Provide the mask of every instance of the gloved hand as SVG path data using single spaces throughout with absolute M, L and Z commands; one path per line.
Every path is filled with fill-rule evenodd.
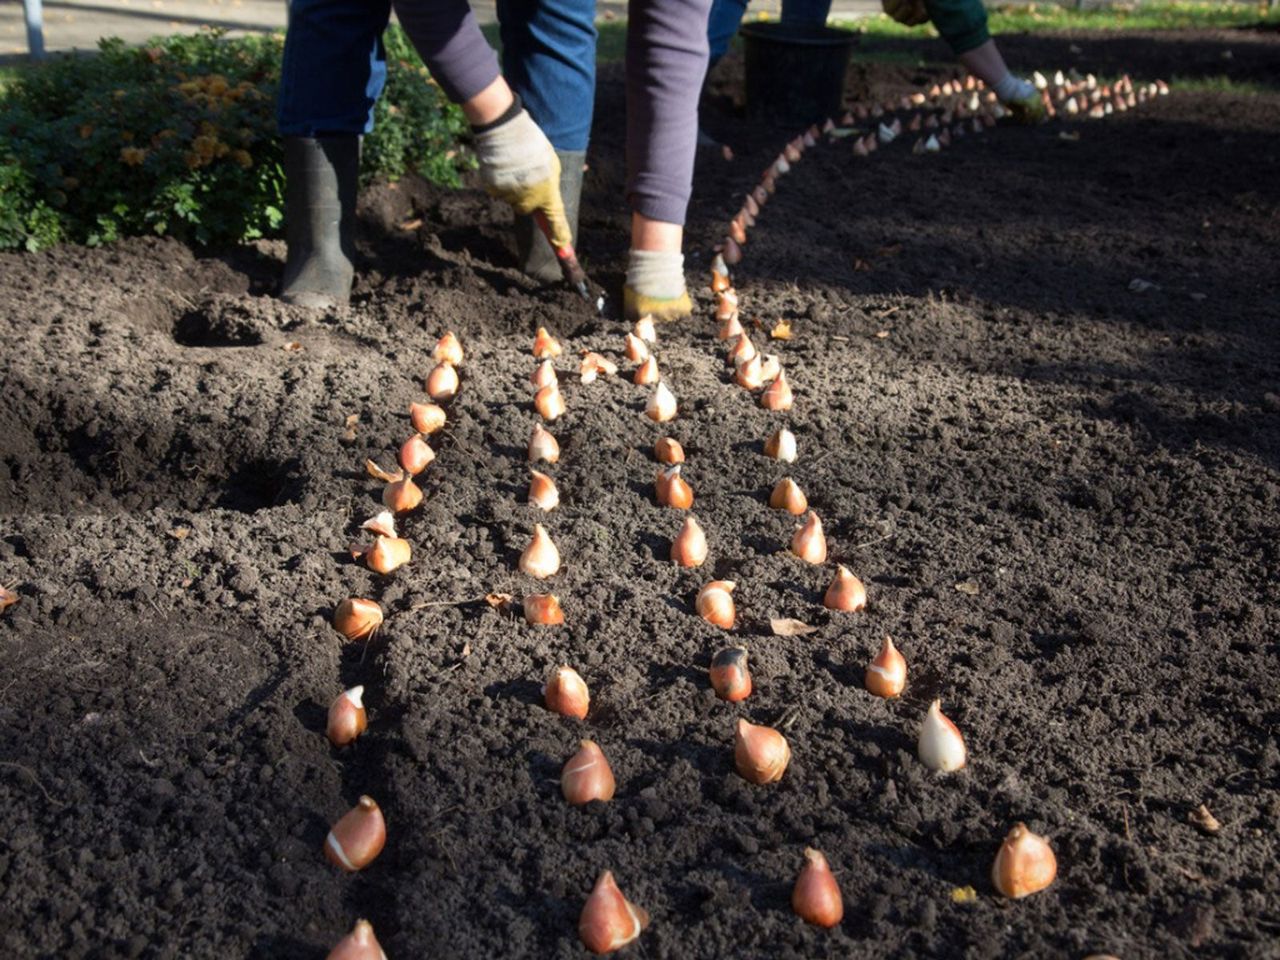
M 474 147 L 479 164 L 480 180 L 489 194 L 509 203 L 517 214 L 531 215 L 541 212 L 546 218 L 551 229 L 550 241 L 558 248 L 572 246 L 572 237 L 560 191 L 560 162 L 549 140 L 524 109 L 520 108 L 514 115 L 494 126 L 481 129 L 474 134 Z
M 891 19 L 908 26 L 914 26 L 922 24 L 929 20 L 929 16 L 923 0 L 882 0 L 882 9 Z
M 660 322 L 680 319 L 692 315 L 692 304 L 686 289 L 683 271 L 683 254 L 676 252 L 667 252 L 632 250 L 629 255 L 623 298 L 624 316 L 631 321 L 647 315 Z
M 1049 118 L 1048 108 L 1045 102 L 1045 97 L 1042 92 L 1033 89 L 1031 93 L 1027 95 L 1010 99 L 1005 104 L 1014 120 L 1019 123 L 1027 125 L 1034 125 L 1046 122 Z

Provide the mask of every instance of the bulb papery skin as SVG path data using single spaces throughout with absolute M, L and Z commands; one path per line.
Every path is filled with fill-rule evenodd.
M 426 391 L 433 401 L 446 401 L 452 399 L 456 394 L 459 388 L 459 379 L 456 370 L 452 364 L 442 362 L 436 365 L 427 377 Z
M 583 678 L 572 667 L 562 666 L 555 669 L 545 685 L 543 692 L 545 705 L 551 712 L 581 720 L 587 716 L 590 702 L 589 690 Z
M 411 557 L 411 547 L 408 541 L 400 538 L 379 536 L 365 554 L 365 562 L 370 569 L 381 574 L 388 574 L 409 562 Z
M 992 867 L 992 883 L 1001 894 L 1012 899 L 1019 899 L 1045 889 L 1053 883 L 1057 873 L 1056 858 L 1047 840 L 1028 829 L 1024 823 L 1019 822 L 1011 830 L 1000 847 Z
M 793 463 L 797 458 L 797 443 L 794 435 L 788 428 L 781 428 L 776 431 L 765 441 L 764 448 L 765 455 L 780 462 Z
M 600 373 L 609 376 L 617 375 L 618 370 L 617 365 L 598 353 L 588 351 L 584 353 L 580 368 L 580 378 L 582 383 L 592 383 Z
M 455 365 L 463 364 L 464 353 L 460 341 L 452 331 L 448 331 L 437 341 L 433 353 L 433 358 L 439 362 L 445 362 Z
M 325 851 L 327 859 L 347 872 L 357 872 L 368 866 L 382 851 L 386 840 L 386 825 L 378 805 L 369 796 L 361 796 L 357 805 L 334 824 L 326 838 Z
M 443 408 L 434 403 L 420 403 L 412 402 L 410 406 L 410 416 L 414 430 L 423 435 L 431 435 L 444 427 L 447 421 L 447 415 Z
M 685 455 L 682 447 L 675 439 L 668 437 L 662 437 L 655 444 L 654 453 L 655 457 L 659 462 L 670 465 L 682 464 L 685 460 Z
M 718 698 L 729 702 L 739 702 L 751 694 L 753 686 L 748 666 L 748 651 L 741 646 L 719 650 L 713 657 L 709 672 L 711 685 Z
M 664 383 L 660 381 L 645 408 L 646 415 L 655 422 L 666 422 L 672 420 L 677 414 L 677 400 Z
M 372 926 L 367 920 L 359 919 L 356 923 L 352 931 L 336 944 L 326 956 L 326 960 L 388 960 L 374 934 Z
M 644 386 L 656 384 L 660 379 L 660 375 L 656 357 L 650 354 L 637 368 L 633 375 L 633 384 Z
M 536 470 L 532 470 L 528 494 L 528 500 L 530 504 L 546 511 L 554 510 L 560 504 L 560 498 L 557 487 L 551 477 Z
M 532 625 L 547 626 L 562 625 L 565 621 L 564 613 L 558 598 L 555 594 L 537 594 L 524 597 L 522 606 L 526 621 Z
M 712 581 L 701 588 L 696 596 L 695 607 L 700 617 L 710 623 L 727 630 L 734 627 L 736 615 L 736 608 L 731 594 L 737 585 L 731 581 Z
M 638 319 L 633 326 L 633 334 L 647 343 L 656 343 L 656 330 L 654 321 L 652 315 L 645 315 Z
M 523 552 L 519 561 L 519 570 L 535 578 L 544 579 L 550 577 L 559 571 L 561 565 L 560 554 L 554 543 L 541 524 L 535 524 L 532 540 Z
M 402 445 L 399 451 L 399 461 L 403 469 L 410 475 L 415 475 L 422 472 L 435 458 L 435 453 L 420 434 L 416 433 L 407 440 Z
M 644 341 L 633 333 L 627 333 L 625 339 L 625 355 L 629 361 L 640 363 L 648 359 L 650 355 L 650 351 Z
M 551 384 L 540 389 L 535 396 L 534 405 L 537 412 L 547 421 L 553 421 L 565 413 L 565 402 L 557 384 Z
M 383 621 L 383 614 L 379 605 L 375 601 L 359 598 L 349 598 L 343 600 L 336 608 L 333 621 L 335 629 L 348 640 L 353 642 L 372 638 Z
M 706 560 L 708 549 L 705 534 L 695 518 L 691 516 L 685 519 L 684 525 L 672 544 L 671 558 L 677 565 L 685 567 L 698 567 Z
M 385 506 L 395 514 L 410 512 L 415 509 L 421 504 L 423 497 L 421 489 L 408 475 L 399 480 L 389 483 L 384 487 L 382 499 Z
M 812 848 L 806 848 L 804 854 L 806 862 L 798 877 L 792 893 L 792 904 L 794 912 L 808 923 L 827 928 L 838 925 L 843 917 L 843 901 L 837 882 L 823 854 Z
M 744 335 L 744 330 L 736 312 L 730 316 L 722 320 L 719 325 L 717 335 L 718 339 L 722 341 L 736 340 Z
M 712 275 L 710 287 L 712 291 L 718 294 L 726 291 L 732 289 L 731 281 L 727 273 L 717 271 L 713 265 Z M 723 260 L 718 254 L 716 259 Z M 727 266 L 723 269 L 727 270 Z
M 790 748 L 784 736 L 774 729 L 764 726 L 753 725 L 744 719 L 738 719 L 735 736 L 735 766 L 739 774 L 749 782 L 760 785 L 777 781 L 782 777 L 790 759 Z
M 843 565 L 839 565 L 836 573 L 824 596 L 823 605 L 829 609 L 847 612 L 859 611 L 865 608 L 867 601 L 865 586 L 860 579 L 853 574 Z
M 757 350 L 745 331 L 740 333 L 730 348 L 727 357 L 727 362 L 732 366 L 737 366 L 749 360 L 757 355 Z
M 554 436 L 538 422 L 533 429 L 527 451 L 528 462 L 536 462 L 540 460 L 550 463 L 555 463 L 559 460 L 560 452 L 559 446 Z
M 907 675 L 907 665 L 900 652 L 894 647 L 891 637 L 885 635 L 881 649 L 869 664 L 863 681 L 867 690 L 874 695 L 887 699 L 899 696 L 905 687 Z
M 827 557 L 827 546 L 821 522 L 816 513 L 810 511 L 804 526 L 797 530 L 792 539 L 791 546 L 791 552 L 801 559 L 808 563 L 817 565 L 825 562 Z
M 565 800 L 572 805 L 582 805 L 595 800 L 606 802 L 613 798 L 616 787 L 614 775 L 601 748 L 592 740 L 583 740 L 578 752 L 566 762 L 562 770 L 561 789 Z
M 384 510 L 371 519 L 367 520 L 361 525 L 363 529 L 368 530 L 378 535 L 390 537 L 396 537 L 394 521 L 394 515 L 388 510 Z
M 791 410 L 793 403 L 793 395 L 786 378 L 785 371 L 779 370 L 777 377 L 761 395 L 761 403 L 764 408 L 773 411 L 782 411 Z
M 557 385 L 558 380 L 553 363 L 550 359 L 546 359 L 537 365 L 529 378 L 536 391 L 548 386 Z
M 922 763 L 931 770 L 943 772 L 952 772 L 962 768 L 966 761 L 966 749 L 963 737 L 957 727 L 941 711 L 940 700 L 935 700 L 931 705 L 922 726 L 918 742 L 918 756 Z
M 658 473 L 655 479 L 655 497 L 659 505 L 676 509 L 688 509 L 692 506 L 694 495 L 691 487 L 680 475 L 681 466 L 676 464 Z
M 734 378 L 736 384 L 748 390 L 755 390 L 763 386 L 762 364 L 760 356 L 756 353 L 748 360 L 742 362 L 737 365 Z
M 772 354 L 768 354 L 763 356 L 761 363 L 761 374 L 762 382 L 766 382 L 773 381 L 781 375 L 781 370 L 780 361 L 777 355 Z
M 327 716 L 326 736 L 335 747 L 344 747 L 355 741 L 367 728 L 367 713 L 362 701 L 364 686 L 356 686 L 340 694 L 330 705 Z
M 769 499 L 770 508 L 783 510 L 795 516 L 803 515 L 808 507 L 808 500 L 800 488 L 791 478 L 782 478 L 774 488 Z
M 620 891 L 610 871 L 605 871 L 599 878 L 584 906 L 579 921 L 579 936 L 586 948 L 597 955 L 611 953 L 624 947 L 636 939 L 649 923 L 649 917 L 646 911 L 627 900 Z
M 540 326 L 536 332 L 533 348 L 534 357 L 541 360 L 559 356 L 562 352 L 562 347 L 558 342 L 545 328 Z
M 717 302 L 716 319 L 722 323 L 732 318 L 737 319 L 739 306 L 739 300 L 737 292 L 730 288 L 717 293 Z M 742 331 L 739 323 L 738 333 L 733 334 L 737 336 Z M 720 339 L 728 339 L 721 335 Z

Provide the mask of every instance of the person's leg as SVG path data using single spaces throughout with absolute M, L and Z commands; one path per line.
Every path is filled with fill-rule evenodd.
M 747 11 L 749 0 L 713 0 L 709 13 L 707 33 L 709 52 L 708 73 L 726 53 Z
M 831 8 L 832 0 L 783 0 L 780 17 L 780 22 L 786 24 L 809 25 L 816 25 L 820 26 L 825 24 Z
M 386 69 L 381 34 L 389 18 L 390 0 L 293 0 L 290 10 L 277 107 L 278 126 L 284 142 L 287 261 L 281 289 L 281 299 L 298 305 L 323 308 L 348 301 L 353 275 L 353 228 L 359 169 L 359 136 L 372 129 L 374 105 L 385 83 Z
M 670 319 L 689 314 L 691 307 L 684 283 L 682 247 L 683 226 L 691 193 L 697 134 L 697 100 L 708 64 L 707 23 L 710 0 L 630 0 L 626 68 L 628 199 L 632 209 L 632 246 L 624 295 L 624 309 L 630 315 L 652 314 L 659 319 Z
M 578 223 L 583 171 L 593 118 L 597 34 L 595 23 L 596 0 L 498 0 L 497 8 L 503 47 L 503 73 L 535 122 L 543 129 L 561 161 L 560 189 L 574 243 L 578 243 Z M 546 283 L 558 282 L 562 274 L 554 253 L 531 217 L 516 217 L 515 228 L 518 266 L 528 275 Z

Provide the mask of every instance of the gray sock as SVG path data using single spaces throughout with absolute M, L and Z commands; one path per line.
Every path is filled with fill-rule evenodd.
M 1015 100 L 1023 100 L 1035 94 L 1035 88 L 1033 84 L 1009 72 L 999 81 L 991 86 L 993 90 L 1001 101 L 1006 103 Z
M 628 287 L 638 295 L 666 300 L 680 297 L 685 291 L 685 280 L 683 272 L 684 254 L 677 252 L 630 250 L 625 282 Z

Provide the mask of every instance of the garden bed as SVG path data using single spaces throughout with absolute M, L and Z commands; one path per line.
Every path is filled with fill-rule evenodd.
M 11 956 L 320 958 L 359 915 L 370 918 L 389 957 L 578 956 L 577 913 L 602 868 L 655 918 L 632 954 L 667 958 L 869 956 L 1266 956 L 1280 934 L 1280 708 L 1275 571 L 1280 560 L 1280 159 L 1280 93 L 1175 93 L 1106 121 L 995 130 L 928 157 L 900 145 L 856 161 L 843 143 L 811 149 L 765 209 L 736 274 L 745 319 L 791 319 L 796 337 L 777 346 L 798 398 L 792 415 L 769 414 L 729 381 L 705 289 L 694 321 L 660 329 L 656 354 L 682 409 L 668 432 L 682 441 L 711 560 L 695 572 L 666 561 L 681 515 L 652 503 L 654 425 L 640 415 L 645 392 L 619 377 L 584 386 L 562 375 L 569 412 L 559 422 L 561 507 L 546 521 L 566 561 L 552 585 L 566 607 L 564 628 L 535 629 L 488 606 L 485 594 L 531 590 L 514 565 L 537 515 L 525 502 L 532 331 L 545 324 L 570 348 L 620 354 L 622 323 L 593 316 L 568 294 L 539 292 L 512 268 L 500 207 L 474 191 L 451 192 L 409 181 L 368 191 L 362 203 L 361 273 L 352 309 L 314 318 L 271 299 L 284 248 L 271 242 L 212 257 L 165 239 L 1 257 L 0 576 L 21 598 L 0 616 L 0 941 Z M 409 568 L 380 579 L 343 550 L 378 502 L 362 460 L 390 461 L 444 330 L 456 330 L 468 354 L 422 509 L 403 524 L 416 552 Z M 1088 35 L 1003 40 L 1014 63 L 1168 77 L 1203 55 L 1252 76 L 1280 53 L 1276 33 L 1222 32 L 1144 38 Z M 623 264 L 621 71 L 603 69 L 580 245 L 592 277 L 617 290 Z M 789 131 L 755 130 L 724 110 L 708 119 L 738 158 L 700 157 L 688 242 L 692 277 Z M 825 522 L 833 554 L 868 583 L 868 611 L 834 616 L 820 606 L 829 575 L 785 552 L 794 521 L 764 501 L 784 473 L 796 478 Z M 741 705 L 714 699 L 705 668 L 727 636 L 692 613 L 693 592 L 712 575 L 732 579 L 758 690 Z M 1049 891 L 1015 903 L 994 895 L 987 874 L 999 840 L 1018 819 L 1052 839 L 1061 873 Z M 364 874 L 341 876 L 320 854 L 328 826 L 366 792 L 387 812 L 389 846 Z M 827 933 L 791 914 L 789 892 L 807 844 L 828 854 L 847 900 L 844 924 Z M 785 724 L 795 759 L 779 785 L 753 788 L 732 772 L 733 721 Z M 558 794 L 558 769 L 584 735 L 604 746 L 619 782 L 613 803 L 569 809 Z M 935 696 L 967 736 L 970 764 L 954 776 L 929 775 L 913 756 L 919 721 Z M 353 748 L 338 753 L 322 737 L 327 702 L 362 682 L 372 725 Z M 539 684 L 564 661 L 592 685 L 593 711 L 582 725 L 543 710 Z M 906 695 L 886 703 L 862 690 L 863 668 L 889 632 L 910 664 Z M 372 645 L 343 644 L 328 620 L 344 596 L 377 598 L 388 622 Z M 851 95 L 897 95 L 938 79 L 936 70 L 871 64 L 853 70 Z M 789 469 L 760 456 L 760 439 L 784 421 L 799 435 L 800 459 Z M 795 617 L 819 628 L 806 636 L 771 636 L 769 618 Z M 1188 819 L 1202 803 L 1222 822 L 1211 836 Z

